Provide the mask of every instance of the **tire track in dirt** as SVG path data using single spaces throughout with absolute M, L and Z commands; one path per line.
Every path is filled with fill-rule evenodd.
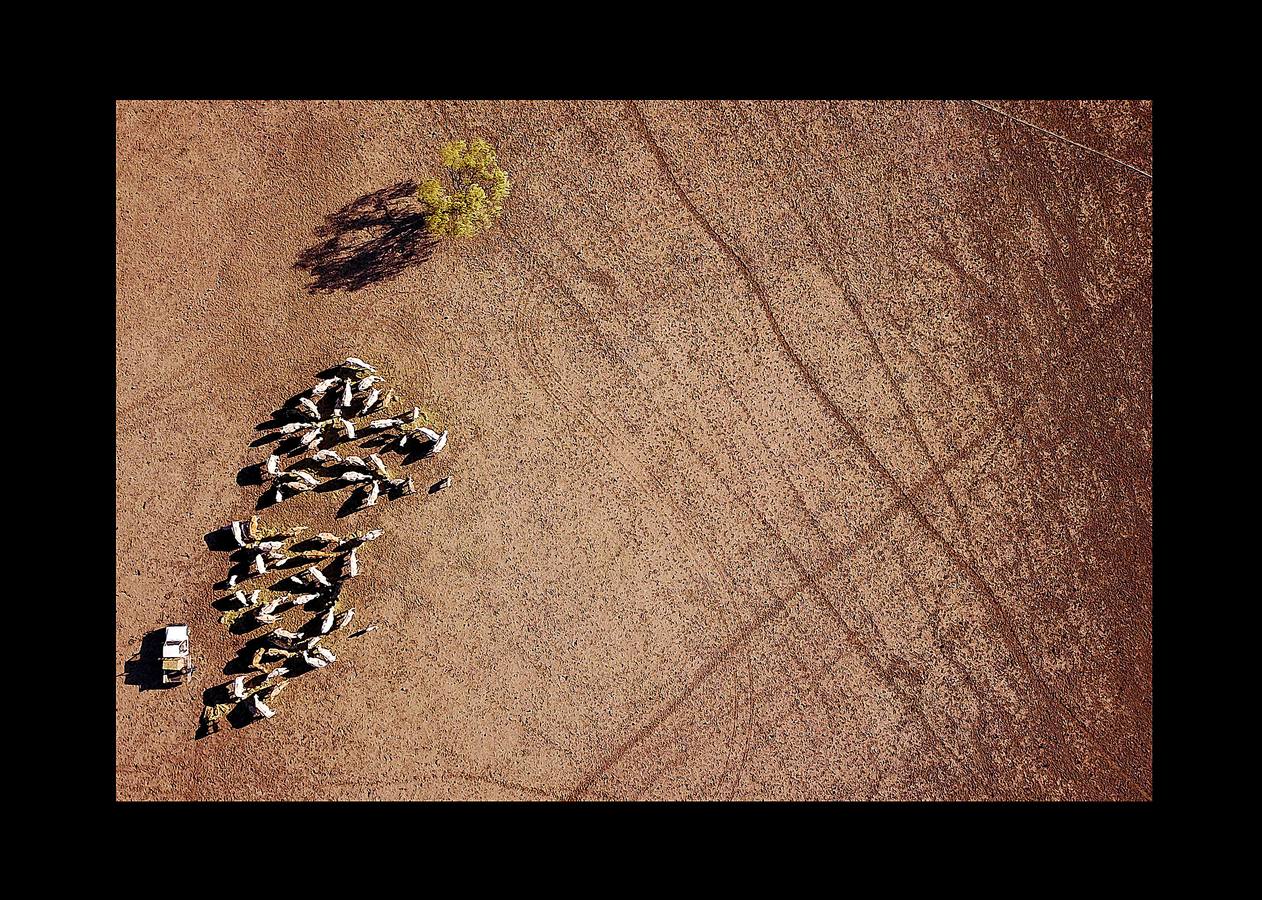
M 784 598 L 778 599 L 745 627 L 720 650 L 713 654 L 680 695 L 664 707 L 659 708 L 645 724 L 615 748 L 613 752 L 591 773 L 582 780 L 568 796 L 573 800 L 589 792 L 592 786 L 679 708 L 688 697 L 724 662 L 747 643 L 755 633 L 781 613 L 786 611 L 789 600 L 801 593 L 815 588 L 819 594 L 818 581 L 833 574 L 846 558 L 879 534 L 889 513 L 898 508 L 896 504 L 875 517 L 872 521 L 857 532 L 853 541 L 839 552 L 832 567 L 817 573 L 808 573 L 792 586 Z M 999 428 L 997 424 L 965 446 L 950 463 L 949 468 L 964 460 Z M 917 493 L 933 483 L 932 475 L 923 479 L 914 489 Z
M 896 491 L 901 503 L 940 548 L 987 600 L 1005 646 L 1037 692 L 1050 706 L 1076 725 L 1114 769 L 1149 797 L 1150 792 L 1100 744 L 1099 740 L 1038 675 L 1018 638 L 1007 609 L 971 559 L 948 542 L 909 495 L 898 480 L 883 464 L 844 413 L 831 399 L 818 380 L 789 344 L 775 317 L 768 298 L 744 261 L 699 212 L 678 183 L 660 147 L 656 144 L 640 111 L 630 100 L 626 105 L 668 180 L 698 222 L 741 270 L 764 312 L 778 345 L 820 403 L 843 428 L 872 468 Z M 665 708 L 666 714 L 656 714 L 622 746 L 617 757 L 578 785 L 571 796 L 578 797 L 654 728 L 682 702 L 682 697 Z M 718 665 L 712 660 L 701 671 L 707 677 Z M 740 636 L 741 645 L 752 635 L 753 630 L 745 629 Z M 839 621 L 844 621 L 825 596 L 825 603 Z M 700 682 L 695 677 L 684 694 L 690 694 Z M 729 643 L 728 656 L 740 645 Z M 769 621 L 772 616 L 767 614 L 762 621 Z
M 872 671 L 880 677 L 894 690 L 906 700 L 919 708 L 919 713 L 928 731 L 932 734 L 932 728 L 928 726 L 928 720 L 923 708 L 915 698 L 909 698 L 896 683 L 888 671 L 884 668 L 858 639 L 849 623 L 840 613 L 825 593 L 822 590 L 818 592 L 820 600 L 826 607 L 830 613 L 847 631 L 854 640 L 855 644 L 861 647 L 861 651 Z M 757 519 L 764 530 L 776 536 L 778 542 L 789 560 L 802 577 L 812 578 L 811 574 L 807 568 L 790 548 L 789 544 L 775 527 L 770 524 L 762 513 L 753 504 L 747 492 L 743 495 L 733 493 L 734 497 L 744 501 L 744 508 Z M 563 291 L 588 322 L 590 327 L 599 330 L 579 301 L 567 292 Z M 748 634 L 723 655 L 724 660 L 729 653 L 735 652 L 748 644 Z M 524 257 L 529 261 L 539 266 L 538 261 L 522 247 L 518 245 Z M 686 523 L 688 517 L 682 517 L 678 508 L 674 506 L 672 501 L 672 509 L 677 517 L 681 517 L 682 521 Z M 692 449 L 691 442 L 676 430 L 676 435 L 681 438 L 688 447 Z M 818 574 L 811 579 L 818 589 L 818 579 L 823 576 Z M 628 371 L 634 376 L 634 369 L 627 364 Z M 553 276 L 550 280 L 559 285 L 560 281 Z M 724 569 L 724 576 L 731 580 L 730 574 Z M 610 430 L 610 438 L 615 437 Z M 592 416 L 599 422 L 599 417 Z M 940 737 L 937 741 L 941 744 Z M 544 390 L 548 390 L 545 384 Z M 763 622 L 770 620 L 766 618 Z M 750 631 L 749 635 L 755 632 Z
M 615 350 L 584 305 L 565 288 L 562 280 L 523 246 L 511 238 L 523 259 L 546 274 L 550 282 L 561 290 L 570 302 L 571 308 L 583 318 L 591 332 L 596 335 L 611 361 L 616 359 L 630 376 L 636 379 L 644 389 L 647 397 L 647 389 L 634 366 Z M 745 587 L 737 583 L 727 566 L 720 563 L 714 555 L 708 543 L 697 535 L 689 525 L 690 518 L 684 515 L 670 495 L 658 493 L 669 503 L 673 516 L 668 522 L 679 522 L 688 534 L 689 542 L 676 542 L 677 547 L 695 546 L 708 556 L 712 567 L 707 567 L 690 549 L 689 560 L 699 566 L 699 570 L 718 572 L 733 594 L 744 593 Z M 650 493 L 655 486 L 639 476 L 639 472 L 648 475 L 646 468 L 636 462 L 637 473 L 630 471 L 626 466 L 622 466 L 624 473 Z M 536 369 L 533 376 L 543 389 L 556 399 L 548 383 L 565 384 L 564 379 L 559 378 L 551 379 L 540 375 Z M 588 417 L 601 424 L 613 442 L 618 440 L 612 428 L 605 423 L 588 407 Z M 521 347 L 523 361 L 538 358 L 534 347 Z M 672 423 L 669 428 L 692 450 L 692 444 Z M 659 358 L 665 364 L 665 356 L 654 340 L 648 338 Z M 703 456 L 694 450 L 694 455 L 701 464 L 706 462 Z M 721 606 L 719 611 L 726 621 L 730 614 Z M 576 405 L 578 398 L 573 392 L 569 392 Z M 726 625 L 730 627 L 732 623 L 727 620 Z M 750 724 L 752 728 L 752 707 Z M 749 660 L 751 670 L 753 660 Z
M 673 515 L 662 519 L 663 526 L 675 534 L 674 546 L 685 550 L 689 559 L 699 571 L 717 572 L 734 596 L 745 592 L 729 569 L 716 558 L 707 542 L 700 538 L 689 524 L 690 518 L 682 513 L 669 493 L 655 491 L 656 486 L 646 467 L 632 456 L 611 453 L 606 456 L 635 484 L 639 485 L 646 494 L 656 494 L 666 500 Z M 582 409 L 587 415 L 576 420 L 576 428 L 596 440 L 597 446 L 608 446 L 611 450 L 621 445 L 618 434 L 590 406 L 582 403 L 576 392 L 567 390 L 570 402 L 564 405 L 551 386 L 565 386 L 566 380 L 559 377 L 550 377 L 531 361 L 542 358 L 536 345 L 526 345 L 531 338 L 524 329 L 514 329 L 513 338 L 517 343 L 521 362 L 533 381 L 559 406 Z M 566 290 L 554 273 L 515 239 L 506 235 L 508 241 L 516 247 L 519 255 L 528 265 L 543 272 L 551 283 L 559 287 L 569 300 L 573 309 L 581 315 L 598 338 L 607 358 L 620 363 L 638 381 L 639 376 L 631 365 L 609 344 L 582 304 Z M 608 441 L 600 441 L 593 432 L 582 423 L 587 420 L 596 422 L 606 433 Z M 710 567 L 698 557 L 694 548 L 709 557 Z M 677 525 L 682 527 L 687 538 L 675 531 Z M 720 612 L 726 620 L 728 614 L 721 607 Z M 559 376 L 554 370 L 551 376 Z
M 447 604 L 414 619 L 407 635 L 448 662 L 446 677 L 419 658 L 395 667 L 421 690 L 404 693 L 349 683 L 320 708 L 321 734 L 279 724 L 205 748 L 170 737 L 180 698 L 118 689 L 118 729 L 119 797 L 252 798 L 271 788 L 295 798 L 566 798 L 569 787 L 667 702 L 754 617 L 772 614 L 585 796 L 917 798 L 970 799 L 1136 796 L 1069 722 L 1040 700 L 995 630 L 987 600 L 941 551 L 802 384 L 721 247 L 677 206 L 620 102 L 165 104 L 159 116 L 123 115 L 131 161 L 120 172 L 119 369 L 127 381 L 177 370 L 175 392 L 118 392 L 144 436 L 120 434 L 119 659 L 154 611 L 193 615 L 178 586 L 186 543 L 218 521 L 210 469 L 235 458 L 231 437 L 197 412 L 196 371 L 214 388 L 234 375 L 217 364 L 243 347 L 288 373 L 368 314 L 377 350 L 404 341 L 406 357 L 437 340 L 448 363 L 472 353 L 476 365 L 442 368 L 443 393 L 461 392 L 484 496 L 451 496 L 449 566 L 403 556 L 383 561 L 384 583 L 425 581 Z M 1150 530 L 1150 369 L 1142 370 L 1150 327 L 1127 308 L 1086 371 L 1077 397 L 1073 375 L 1031 383 L 1075 345 L 1047 312 L 1047 278 L 1062 278 L 1024 190 L 1040 189 L 1090 304 L 1144 295 L 1148 227 L 1143 198 L 1111 164 L 1027 132 L 1028 172 L 976 124 L 992 114 L 931 104 L 730 103 L 717 118 L 700 103 L 653 104 L 642 113 L 679 150 L 680 179 L 761 284 L 787 340 L 943 537 L 957 542 L 956 517 L 907 428 L 836 281 L 847 283 L 909 405 L 978 536 L 965 553 L 1010 609 L 1014 629 L 1031 661 L 1138 773 L 1150 769 L 1150 563 L 1125 545 Z M 431 168 L 440 136 L 488 136 L 520 175 L 506 229 L 552 271 L 550 276 L 498 236 L 361 295 L 319 304 L 331 327 L 252 335 L 279 308 L 309 309 L 288 267 L 299 242 L 342 198 Z M 977 303 L 915 245 L 937 224 L 997 297 Z M 1064 499 L 1068 521 L 1099 574 L 1065 599 L 1057 582 L 1073 559 L 1054 510 L 1030 510 L 1030 493 Z M 752 178 L 797 201 L 813 227 L 809 242 L 790 209 L 765 209 L 751 230 L 731 189 Z M 413 309 L 418 287 L 433 280 L 452 304 L 449 317 L 389 338 L 399 321 L 372 309 Z M 590 612 L 603 639 L 572 652 L 557 638 Z M 512 605 L 533 574 L 569 571 L 567 586 Z M 463 554 L 468 528 L 503 551 L 501 560 Z M 871 664 L 923 702 L 927 728 Z M 555 521 L 561 530 L 545 544 L 521 544 L 535 523 Z M 786 131 L 763 136 L 768 112 L 784 119 Z M 834 233 L 860 258 L 842 266 Z M 827 250 L 831 274 L 811 258 L 812 244 Z M 1101 655 L 1116 639 L 1124 649 L 1115 666 Z M 872 653 L 869 664 L 850 643 L 856 634 Z M 245 229 L 260 232 L 226 260 Z M 1090 341 L 1100 322 L 1072 323 Z M 938 177 L 953 157 L 963 178 Z M 1032 186 L 1003 176 L 1015 164 Z M 792 149 L 795 171 L 774 168 Z M 528 444 L 516 454 L 513 421 Z M 850 163 L 827 156 L 841 142 Z M 840 326 L 845 347 L 826 343 Z
M 1031 683 L 1049 704 L 1076 725 L 1118 772 L 1147 794 L 1146 790 L 1103 746 L 1095 735 L 1038 674 L 1019 639 L 1005 606 L 969 556 L 949 542 L 916 504 L 911 501 L 898 479 L 884 465 L 841 409 L 833 402 L 820 382 L 788 342 L 775 316 L 769 298 L 743 259 L 700 213 L 676 179 L 663 151 L 654 139 L 642 114 L 632 101 L 625 102 L 662 170 L 686 207 L 725 253 L 737 264 L 759 302 L 778 344 L 821 404 L 843 428 L 872 467 L 898 494 L 915 519 L 989 601 L 1005 645 L 1024 670 Z
M 510 239 L 518 248 L 522 256 L 531 264 L 545 272 L 550 282 L 554 285 L 569 299 L 571 307 L 584 319 L 589 329 L 598 339 L 610 358 L 620 362 L 628 375 L 636 379 L 647 394 L 647 389 L 634 366 L 617 352 L 589 311 L 565 286 L 562 280 L 523 246 L 514 240 Z M 699 547 L 707 554 L 735 594 L 742 592 L 743 588 L 738 590 L 735 580 L 726 567 L 719 564 L 706 542 L 697 538 L 688 525 L 689 517 L 683 516 L 673 499 L 667 496 L 675 521 L 684 522 L 683 526 L 690 534 L 692 544 Z M 761 523 L 776 533 L 782 547 L 789 553 L 788 545 L 775 529 L 752 508 L 753 502 L 749 496 L 747 486 L 744 494 L 740 494 L 715 473 L 716 480 L 726 488 L 734 499 L 743 502 L 745 510 L 759 516 Z M 781 466 L 781 472 L 808 521 L 826 541 L 827 536 L 806 506 L 804 499 Z M 747 696 L 750 708 L 749 724 L 746 730 L 747 740 L 744 756 L 748 756 L 749 742 L 748 737 L 752 732 L 754 711 L 753 702 L 752 658 L 746 656 L 750 674 Z M 671 423 L 670 429 L 692 453 L 698 463 L 708 466 L 705 456 L 697 451 L 692 441 Z M 748 414 L 748 409 L 726 378 L 719 378 L 721 385 L 737 405 Z M 658 359 L 668 371 L 671 369 L 664 352 L 655 340 L 650 336 L 646 338 Z M 612 430 L 588 407 L 588 415 L 603 426 L 611 438 L 617 438 Z M 523 359 L 537 358 L 533 348 L 524 349 Z M 551 394 L 547 381 L 536 374 L 536 380 Z M 654 487 L 636 479 L 647 491 Z M 690 553 L 691 560 L 696 563 L 702 562 Z M 616 287 L 604 285 L 610 290 L 616 294 Z M 721 607 L 719 612 L 727 619 L 727 614 Z M 739 694 L 734 694 L 734 705 L 739 698 Z M 563 379 L 557 378 L 554 383 L 563 383 Z M 570 396 L 577 400 L 572 391 Z M 559 235 L 558 240 L 565 243 Z
M 535 345 L 526 346 L 524 342 L 531 339 L 523 330 L 516 329 L 513 334 L 521 352 L 521 361 L 530 376 L 558 406 L 580 409 L 585 415 L 576 419 L 576 428 L 591 436 L 599 446 L 607 446 L 611 452 L 608 456 L 628 478 L 646 493 L 665 497 L 675 516 L 662 519 L 662 525 L 671 531 L 678 547 L 698 547 L 706 553 L 711 563 L 735 592 L 738 584 L 731 572 L 715 558 L 705 542 L 698 537 L 689 525 L 689 517 L 684 516 L 670 496 L 659 491 L 649 470 L 637 459 L 614 452 L 623 442 L 618 433 L 573 391 L 564 388 L 565 382 L 554 369 L 550 376 L 532 361 L 545 358 Z M 511 235 L 505 234 L 506 240 L 515 246 L 521 259 L 533 268 L 542 272 L 569 300 L 571 308 L 586 320 L 590 330 L 597 336 L 604 356 L 612 365 L 619 366 L 638 380 L 634 367 L 610 345 L 581 303 L 574 297 L 552 271 Z M 581 423 L 587 418 L 599 425 L 610 440 L 602 441 Z M 554 384 L 565 389 L 569 402 L 565 404 L 553 389 Z M 689 560 L 705 568 L 703 560 L 691 555 Z M 684 536 L 676 530 L 676 526 L 684 528 Z
M 816 236 L 815 229 L 794 198 L 781 193 L 781 199 L 785 207 L 792 209 L 799 219 L 805 232 L 817 251 L 820 264 L 837 289 L 861 329 L 870 352 L 879 361 L 886 384 L 892 392 L 912 436 L 931 468 L 937 475 L 946 500 L 957 520 L 963 523 L 963 515 L 954 492 L 945 478 L 934 455 L 930 450 L 900 382 L 895 377 L 891 367 L 874 334 L 849 283 L 843 282 Z M 803 195 L 809 192 L 808 185 L 795 166 L 784 165 L 780 170 L 788 173 Z M 834 228 L 834 238 L 843 256 L 850 256 L 849 249 L 839 229 Z M 769 320 L 774 319 L 768 302 L 759 284 L 760 301 Z M 731 247 L 727 246 L 728 256 L 734 256 L 749 279 L 752 273 Z M 768 106 L 767 111 L 776 123 L 778 131 L 783 125 L 773 107 Z M 788 346 L 777 324 L 772 326 L 781 339 L 782 350 Z M 670 177 L 678 192 L 684 193 L 672 173 Z M 706 228 L 714 238 L 724 245 L 714 229 Z M 644 122 L 643 126 L 648 139 L 656 146 Z M 689 206 L 694 215 L 698 215 L 696 208 L 688 201 Z M 665 155 L 660 153 L 659 162 L 665 162 Z
M 832 617 L 840 624 L 866 661 L 869 668 L 892 690 L 914 709 L 926 730 L 941 748 L 954 756 L 934 731 L 920 700 L 907 694 L 859 637 L 853 628 L 824 591 L 818 589 L 819 575 L 813 576 L 809 569 L 793 551 L 789 543 L 780 532 L 753 503 L 746 490 L 746 495 L 737 495 L 744 503 L 746 510 L 756 518 L 763 529 L 775 536 L 786 557 L 802 578 L 811 578 L 821 602 Z M 631 376 L 639 378 L 634 368 L 613 349 L 583 304 L 574 297 L 559 278 L 513 238 L 509 237 L 509 241 L 517 246 L 524 259 L 545 271 L 549 278 L 569 300 L 575 310 L 595 333 L 606 356 L 621 362 Z M 807 516 L 832 550 L 823 565 L 831 571 L 835 569 L 836 548 L 812 516 Z M 676 434 L 695 454 L 691 442 L 673 427 Z M 733 648 L 732 653 L 748 644 L 747 638 Z M 872 613 L 865 610 L 870 622 Z M 589 412 L 599 423 L 599 418 Z M 674 507 L 677 516 L 680 512 Z
M 1015 736 L 1011 715 L 997 702 L 977 685 L 975 678 L 965 665 L 961 663 L 954 651 L 954 647 L 944 642 L 941 635 L 942 621 L 941 603 L 936 603 L 931 613 L 936 644 L 942 651 L 942 658 L 963 678 L 981 711 L 991 705 L 1000 717 L 1004 719 L 1010 736 Z M 976 757 L 981 761 L 987 783 L 996 795 L 1004 795 L 998 786 L 999 774 L 990 751 L 990 742 L 983 740 L 979 730 L 990 723 L 983 711 L 979 721 L 971 729 Z M 913 569 L 897 542 L 890 542 L 890 548 L 897 558 L 904 577 L 904 587 L 907 594 L 924 604 L 913 573 Z

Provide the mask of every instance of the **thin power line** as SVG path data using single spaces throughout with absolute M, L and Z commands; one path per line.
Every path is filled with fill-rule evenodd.
M 1011 114 L 976 100 L 970 101 L 991 111 L 1021 123 L 1053 137 L 1092 153 L 1103 157 L 1121 165 L 1150 179 L 1152 178 L 1151 173 L 1147 172 L 1116 158 L 1041 127 Z

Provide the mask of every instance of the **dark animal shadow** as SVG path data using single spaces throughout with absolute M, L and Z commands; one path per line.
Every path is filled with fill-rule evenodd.
M 217 598 L 210 604 L 211 608 L 221 613 L 241 608 L 240 604 L 235 599 L 235 588 L 233 593 L 224 595 Z M 252 592 L 245 592 L 247 595 Z
M 293 395 L 272 412 L 270 419 L 255 426 L 255 431 L 270 431 L 294 422 L 314 422 L 300 405 L 301 398 L 311 400 L 321 412 L 321 419 L 325 418 L 331 411 L 339 405 L 336 400 L 341 391 L 340 385 L 327 391 L 319 397 L 313 397 L 310 392 L 312 388 L 306 388 Z M 345 374 L 341 366 L 335 366 L 316 374 L 322 380 L 336 375 Z
M 246 589 L 253 578 L 258 577 L 250 565 L 243 563 L 234 563 L 225 578 L 213 585 L 213 590 L 233 592 L 237 590 L 245 590 L 248 594 L 253 588 Z M 229 579 L 233 574 L 237 574 L 237 582 L 229 585 Z
M 269 431 L 269 432 L 251 442 L 249 446 L 252 448 L 266 445 L 275 442 L 279 443 L 290 437 L 290 435 L 285 435 L 278 431 Z
M 288 562 L 282 565 L 269 564 L 266 573 L 258 573 L 253 566 L 253 561 L 258 553 L 258 549 L 236 548 L 230 558 L 232 564 L 227 576 L 212 587 L 216 590 L 234 593 L 239 589 L 249 594 L 255 589 L 264 585 L 258 580 L 285 569 L 294 567 L 298 564 Z M 237 574 L 237 582 L 233 585 L 228 584 L 228 579 L 232 574 Z M 281 589 L 275 585 L 270 588 L 275 591 Z
M 350 494 L 335 515 L 335 519 L 342 519 L 347 517 L 362 509 L 366 494 L 365 490 L 357 489 Z
M 417 439 L 413 437 L 403 449 L 395 449 L 399 456 L 399 464 L 404 467 L 408 467 L 419 461 L 429 458 L 433 455 L 432 450 L 435 442 L 422 438 Z
M 341 290 L 353 292 L 374 283 L 394 278 L 408 267 L 422 263 L 431 256 L 438 241 L 425 230 L 425 215 L 415 197 L 417 184 L 412 180 L 405 180 L 394 185 L 362 196 L 326 218 L 326 223 L 314 232 L 322 242 L 306 249 L 299 255 L 294 267 L 308 272 L 313 279 L 306 290 L 311 294 L 328 293 Z
M 225 703 L 236 702 L 231 695 L 229 684 L 218 684 L 204 690 L 202 696 L 203 706 L 212 706 Z
M 248 701 L 236 701 L 231 695 L 227 685 L 219 685 L 208 690 L 203 693 L 203 704 L 208 707 L 222 703 L 236 703 L 221 720 L 235 729 L 244 728 L 259 720 L 254 717 Z M 208 729 L 200 722 L 194 736 L 197 741 L 221 731 L 222 725 L 215 725 Z
M 310 457 L 304 457 L 291 464 L 287 470 L 302 470 L 312 472 L 318 474 L 328 475 L 327 469 L 330 468 L 322 462 Z
M 303 604 L 292 604 L 291 608 L 300 609 L 305 612 L 311 613 L 324 612 L 331 606 L 335 605 L 338 599 L 338 595 L 320 592 L 316 598 Z M 338 590 L 340 595 L 340 587 Z
M 238 547 L 229 556 L 229 560 L 234 570 L 238 570 L 239 579 L 245 579 L 253 576 L 252 565 L 260 551 L 255 547 Z
M 323 620 L 327 614 L 327 609 L 317 613 L 299 629 L 301 634 L 313 636 L 319 635 L 323 637 L 328 637 L 321 634 L 321 627 Z
M 266 433 L 252 441 L 249 446 L 253 448 L 258 447 L 264 447 L 269 444 L 275 444 L 275 447 L 269 448 L 268 453 L 283 457 L 306 452 L 306 448 L 300 442 L 304 432 L 300 431 L 294 433 L 286 434 L 278 430 L 274 430 Z
M 394 435 L 374 435 L 370 433 L 370 436 L 360 445 L 363 449 L 376 451 L 386 447 L 394 443 L 398 438 Z
M 270 488 L 261 493 L 256 502 L 255 509 L 257 511 L 263 510 L 280 502 L 275 499 L 275 488 Z
M 165 635 L 165 627 L 148 632 L 142 640 L 139 652 L 126 662 L 124 668 L 124 684 L 139 686 L 141 692 L 157 689 L 168 689 L 175 686 L 162 684 L 161 653 Z
M 281 563 L 270 562 L 268 570 L 269 573 L 283 572 L 286 573 L 279 584 L 284 584 L 289 577 L 297 573 L 300 568 L 304 570 L 309 566 L 318 564 L 306 560 L 299 554 L 295 554 Z M 272 590 L 277 591 L 282 589 L 273 585 Z
M 284 487 L 280 483 L 271 480 L 269 475 L 269 480 L 265 483 L 265 487 L 256 501 L 255 510 L 259 511 L 294 498 L 300 493 L 321 492 L 335 489 L 325 486 L 328 482 L 323 482 L 319 485 L 304 492 L 292 490 Z M 282 500 L 278 501 L 274 498 L 279 487 L 282 492 Z M 290 468 L 299 468 L 305 460 Z
M 250 639 L 241 647 L 236 656 L 229 660 L 222 670 L 225 675 L 234 676 L 243 674 L 249 676 L 257 674 L 251 667 L 251 663 L 256 650 L 267 645 L 267 634 L 260 634 Z M 215 702 L 227 702 L 222 699 Z
M 270 632 L 274 627 L 283 627 L 283 622 L 269 625 L 259 622 L 252 612 L 244 615 L 235 620 L 229 628 L 230 633 L 238 637 L 251 634 L 265 628 Z

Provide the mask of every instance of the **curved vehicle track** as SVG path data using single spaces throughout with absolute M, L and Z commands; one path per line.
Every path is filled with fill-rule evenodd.
M 1152 451 L 1151 104 L 980 102 L 123 102 L 117 108 L 117 796 L 121 799 L 1150 799 L 1152 795 Z M 351 528 L 387 528 L 393 539 L 358 581 L 383 626 L 327 677 L 327 689 L 267 723 L 193 740 L 202 687 L 142 692 L 122 674 L 146 633 L 170 622 L 189 622 L 199 671 L 216 673 L 233 651 L 210 606 L 222 564 L 202 536 L 250 511 L 233 474 L 267 454 L 251 428 L 326 361 L 355 354 L 396 372 L 401 390 L 459 434 L 444 453 L 461 489 L 356 513 Z M 503 220 L 488 233 L 357 290 L 313 295 L 296 263 L 327 216 L 380 189 L 436 172 L 442 142 L 477 135 L 490 139 L 514 182 Z

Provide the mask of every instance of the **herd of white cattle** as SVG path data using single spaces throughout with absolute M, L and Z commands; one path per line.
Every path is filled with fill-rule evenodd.
M 294 677 L 335 663 L 338 657 L 322 642 L 326 636 L 346 628 L 356 615 L 355 607 L 341 608 L 341 589 L 360 572 L 359 549 L 383 535 L 380 528 L 343 537 L 325 531 L 309 538 L 307 526 L 275 528 L 262 525 L 257 514 L 248 521 L 234 521 L 227 527 L 238 550 L 245 552 L 225 583 L 234 593 L 223 599 L 222 623 L 231 626 L 242 620 L 250 629 L 277 625 L 261 639 L 245 673 L 222 687 L 227 702 L 206 705 L 202 726 L 212 732 L 230 709 L 242 703 L 252 719 L 274 717 L 273 703 Z M 344 443 L 373 433 L 386 439 L 378 442 L 381 451 L 395 450 L 421 460 L 443 452 L 449 435 L 429 428 L 419 407 L 357 426 L 353 420 L 388 409 L 396 400 L 392 389 L 383 394 L 377 368 L 351 356 L 329 376 L 295 398 L 282 415 L 293 420 L 278 427 L 282 436 L 299 435 L 289 455 L 305 451 L 311 453 L 284 469 L 280 452 L 271 454 L 258 468 L 276 503 L 327 484 L 332 488 L 349 485 L 362 489 L 359 510 L 375 505 L 380 496 L 401 497 L 417 493 L 412 477 L 394 475 L 379 454 L 344 455 L 321 443 Z M 274 589 L 258 588 L 248 592 L 240 585 L 259 575 L 302 567 Z M 279 627 L 285 613 L 297 607 L 316 614 L 295 632 Z M 431 486 L 430 494 L 450 486 L 451 475 Z M 374 625 L 353 633 L 355 637 L 378 629 Z M 328 414 L 320 408 L 332 400 Z

